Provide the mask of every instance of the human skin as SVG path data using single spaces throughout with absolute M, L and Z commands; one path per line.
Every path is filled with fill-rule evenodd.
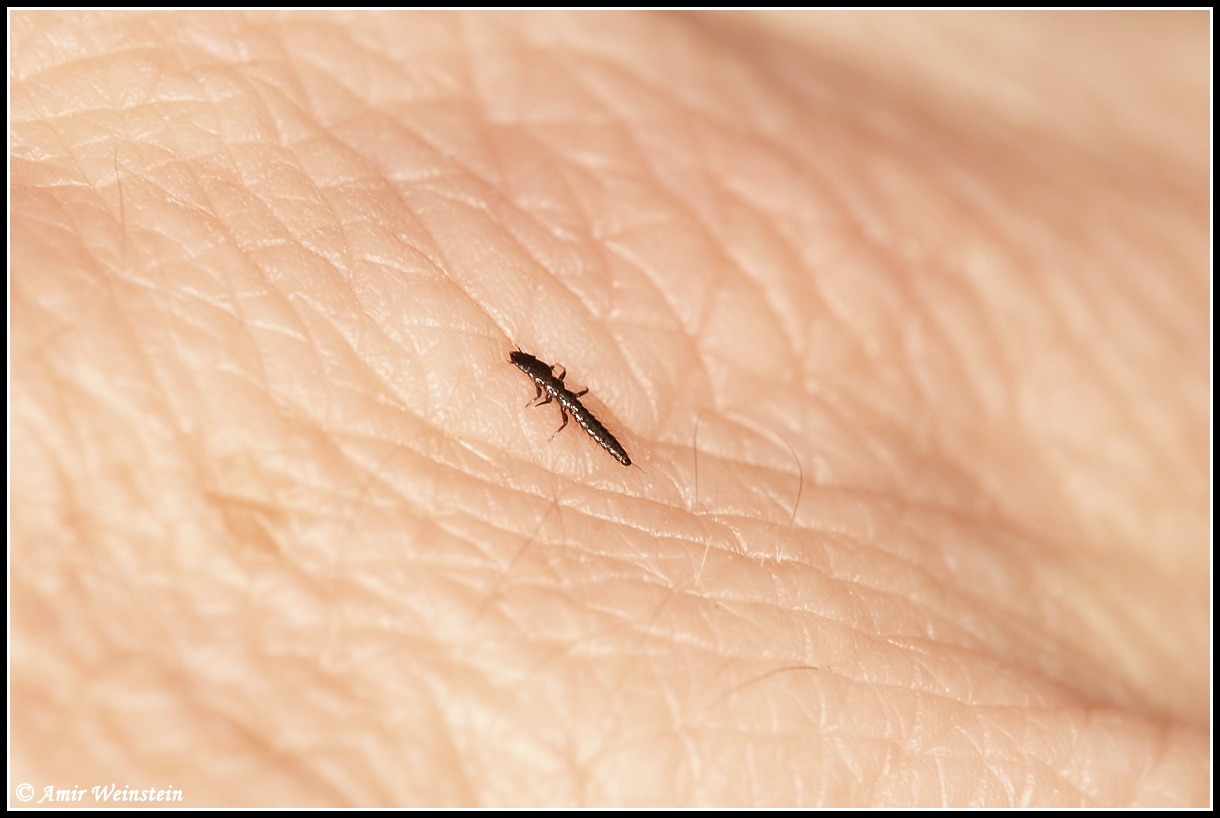
M 10 636 L 11 782 L 46 787 L 176 788 L 188 806 L 823 805 L 1207 805 L 1210 793 L 1208 21 L 1204 13 L 684 15 L 650 14 L 16 14 L 10 18 L 11 151 Z M 506 358 L 517 347 L 568 370 L 568 383 L 624 444 L 636 466 L 615 461 L 549 406 L 525 407 L 535 388 Z

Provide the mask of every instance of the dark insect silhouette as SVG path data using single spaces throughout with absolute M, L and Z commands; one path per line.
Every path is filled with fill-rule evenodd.
M 544 405 L 553 401 L 558 405 L 564 421 L 555 434 L 562 430 L 568 423 L 569 415 L 577 421 L 589 436 L 624 466 L 631 466 L 631 461 L 625 449 L 605 427 L 578 399 L 587 393 L 588 388 L 576 394 L 568 390 L 564 381 L 566 369 L 556 378 L 552 366 L 519 349 L 510 353 L 509 360 L 531 379 L 537 390 L 537 396 L 526 405 Z

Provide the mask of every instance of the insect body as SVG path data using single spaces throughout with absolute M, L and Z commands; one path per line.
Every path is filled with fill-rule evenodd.
M 510 353 L 510 361 L 530 377 L 536 387 L 537 395 L 529 404 L 543 405 L 554 401 L 558 405 L 564 422 L 555 434 L 566 427 L 570 414 L 596 442 L 624 466 L 631 466 L 631 461 L 625 449 L 604 426 L 578 399 L 589 391 L 574 393 L 568 390 L 564 381 L 566 370 L 556 377 L 552 366 L 523 351 L 518 350 Z

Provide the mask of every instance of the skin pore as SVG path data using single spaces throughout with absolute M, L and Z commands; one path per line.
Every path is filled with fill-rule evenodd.
M 80 788 L 178 789 L 189 806 L 1075 806 L 1205 806 L 1210 796 L 1210 354 L 1208 21 L 1205 13 L 1125 14 L 45 14 L 10 16 L 11 162 L 10 588 L 11 778 L 34 791 Z M 551 406 L 525 407 L 535 388 L 506 358 L 517 347 L 555 365 L 640 467 L 623 468 L 584 433 Z

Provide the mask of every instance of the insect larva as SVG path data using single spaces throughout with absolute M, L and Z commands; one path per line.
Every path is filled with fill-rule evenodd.
M 534 404 L 540 406 L 554 401 L 559 408 L 564 421 L 555 434 L 567 426 L 569 415 L 577 421 L 590 437 L 624 466 L 631 466 L 631 461 L 626 451 L 613 435 L 579 400 L 589 389 L 576 393 L 569 391 L 564 383 L 566 369 L 557 378 L 552 371 L 554 367 L 519 349 L 510 353 L 509 360 L 527 375 L 535 385 L 538 394 L 527 405 Z M 538 402 L 545 394 L 545 399 Z

